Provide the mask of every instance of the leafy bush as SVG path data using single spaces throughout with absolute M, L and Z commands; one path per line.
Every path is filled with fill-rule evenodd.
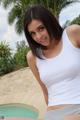
M 13 58 L 11 54 L 11 49 L 10 49 L 8 44 L 1 42 L 0 43 L 0 75 L 2 75 L 10 72 L 14 70 L 14 62 Z
M 17 42 L 17 48 L 16 46 L 17 49 L 15 54 L 14 54 L 15 68 L 15 69 L 19 69 L 23 67 L 27 67 L 28 66 L 26 58 L 26 55 L 29 50 L 29 47 L 27 47 L 25 41 L 23 41 L 19 42 L 21 43 Z

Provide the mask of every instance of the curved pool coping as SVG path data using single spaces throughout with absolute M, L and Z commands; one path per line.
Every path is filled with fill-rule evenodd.
M 0 104 L 0 107 L 4 108 L 7 107 L 20 107 L 28 109 L 38 114 L 39 116 L 39 110 L 33 106 L 32 105 L 28 105 L 23 103 L 9 103 L 5 104 Z
M 31 107 L 31 111 L 32 110 L 36 112 L 38 112 L 40 111 L 36 108 L 34 106 L 22 103 L 8 103 L 6 104 L 0 104 L 0 107 L 4 107 L 7 106 L 5 107 L 10 106 L 15 106 L 28 108 L 30 109 Z

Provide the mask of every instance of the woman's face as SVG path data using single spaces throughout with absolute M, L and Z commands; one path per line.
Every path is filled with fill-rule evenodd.
M 30 24 L 28 26 L 28 31 L 33 39 L 33 40 L 42 45 L 47 47 L 48 46 L 50 45 L 50 37 L 47 30 L 41 21 L 37 20 L 33 19 L 35 20 L 32 20 Z

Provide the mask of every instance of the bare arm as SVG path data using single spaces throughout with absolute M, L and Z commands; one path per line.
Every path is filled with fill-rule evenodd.
M 39 73 L 37 68 L 36 65 L 36 59 L 33 55 L 31 51 L 29 51 L 27 55 L 27 58 L 28 64 L 31 70 L 35 77 L 38 81 L 38 82 L 40 85 L 43 91 L 44 96 L 46 103 L 47 105 L 48 103 L 48 93 L 46 88 L 42 81 L 40 79 Z
M 80 48 L 80 25 L 78 25 L 74 24 L 76 25 L 72 25 L 68 27 L 67 28 L 67 32 L 71 41 L 75 47 L 76 47 Z

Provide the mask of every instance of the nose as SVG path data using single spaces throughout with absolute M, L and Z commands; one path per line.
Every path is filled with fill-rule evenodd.
M 40 40 L 41 36 L 41 34 L 40 33 L 36 33 L 36 39 L 39 40 Z

